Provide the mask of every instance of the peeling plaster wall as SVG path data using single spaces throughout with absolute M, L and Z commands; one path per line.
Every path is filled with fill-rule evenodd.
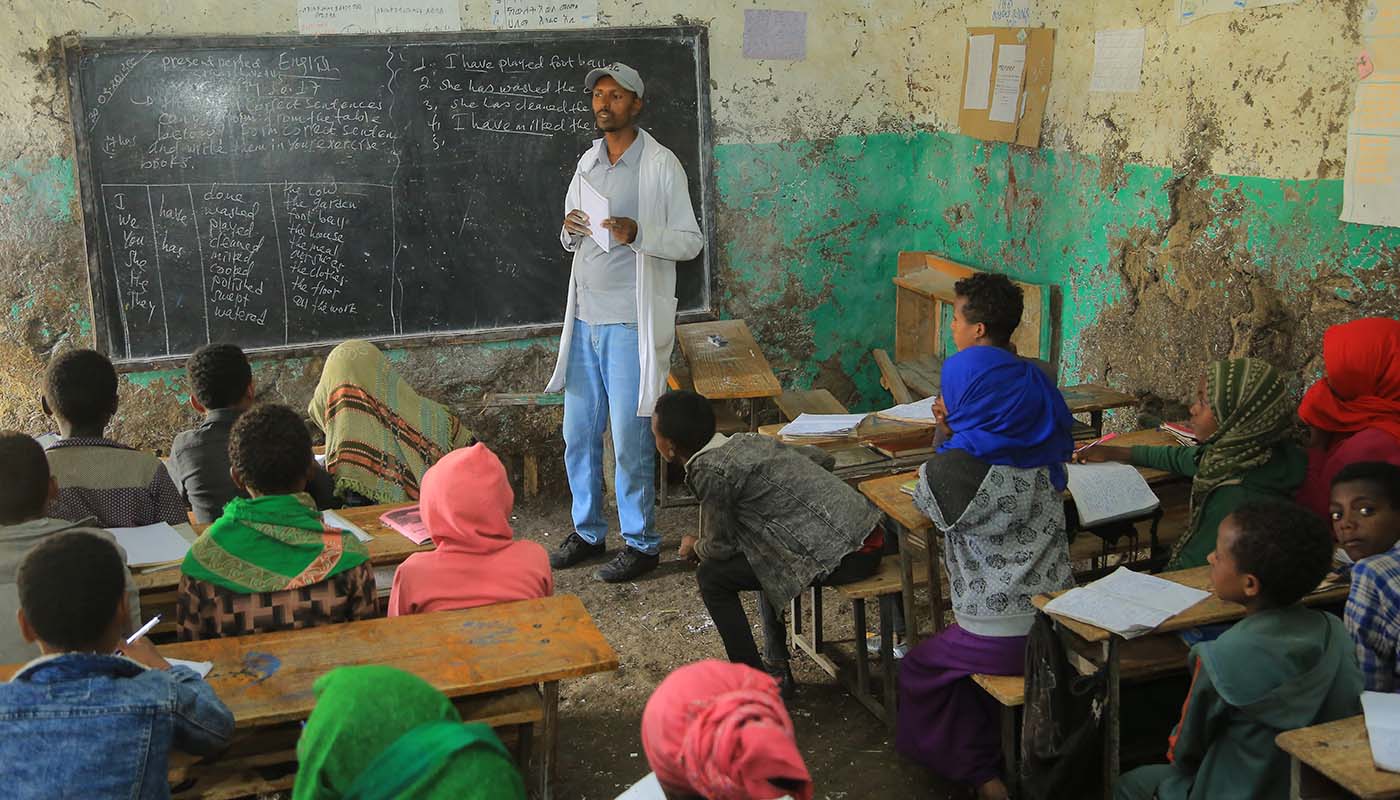
M 1228 353 L 1266 354 L 1285 368 L 1315 371 L 1321 331 L 1328 323 L 1366 313 L 1397 314 L 1393 274 L 1400 269 L 1400 231 L 1338 223 L 1361 0 L 1313 0 L 1174 26 L 1170 0 L 1033 0 L 1034 22 L 1057 28 L 1056 64 L 1042 148 L 1028 149 L 980 142 L 955 132 L 966 26 L 988 24 L 994 0 L 786 0 L 778 6 L 809 12 L 807 61 L 746 61 L 741 49 L 743 1 L 628 3 L 600 0 L 604 25 L 695 23 L 709 25 L 719 207 L 720 309 L 747 318 L 787 386 L 823 385 L 856 408 L 886 401 L 868 351 L 893 344 L 893 262 L 899 249 L 931 249 L 976 266 L 1059 287 L 1062 303 L 1058 332 L 1063 373 L 1177 400 L 1189 394 L 1197 363 Z M 43 366 L 55 351 L 89 343 L 91 330 L 66 96 L 58 85 L 53 38 L 71 30 L 91 36 L 293 33 L 295 2 L 276 0 L 249 9 L 205 0 L 11 0 L 1 12 L 0 90 L 0 425 L 42 429 L 34 402 Z M 502 344 L 408 349 L 391 353 L 410 379 L 430 395 L 462 408 L 485 391 L 536 391 L 552 366 L 554 341 L 542 339 Z M 192 423 L 182 374 L 174 370 L 126 375 L 116 435 L 134 444 L 165 449 L 173 432 Z M 1146 26 L 1148 47 L 1140 95 L 1088 94 L 1096 29 Z M 472 425 L 507 454 L 535 448 L 549 464 L 560 448 L 557 409 L 473 411 Z M 303 406 L 320 368 L 315 358 L 260 361 L 255 372 L 265 397 Z M 486 0 L 465 0 L 464 26 L 486 27 Z

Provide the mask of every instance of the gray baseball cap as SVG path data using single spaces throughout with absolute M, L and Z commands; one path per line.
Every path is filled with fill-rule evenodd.
M 604 76 L 612 77 L 625 89 L 634 93 L 640 98 L 644 93 L 644 83 L 636 70 L 626 64 L 615 62 L 607 66 L 590 70 L 585 79 L 585 87 L 587 91 L 592 91 L 597 81 Z

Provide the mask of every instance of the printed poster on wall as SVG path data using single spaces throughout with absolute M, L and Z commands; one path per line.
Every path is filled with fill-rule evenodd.
M 1348 137 L 1343 210 L 1340 218 L 1345 222 L 1400 227 L 1400 48 L 1393 44 L 1400 39 L 1400 0 L 1372 0 L 1363 14 L 1363 54 L 1358 57 L 1358 84 Z

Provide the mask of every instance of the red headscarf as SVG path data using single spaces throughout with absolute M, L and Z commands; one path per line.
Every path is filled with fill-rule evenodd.
M 796 745 L 792 722 L 780 697 L 775 680 L 750 666 L 709 659 L 679 668 L 662 681 L 645 706 L 641 730 L 643 746 L 650 765 L 664 787 L 696 793 L 710 800 L 769 800 L 789 795 L 798 800 L 811 800 L 812 781 Z M 782 789 L 771 780 L 799 782 L 799 789 Z
M 1324 335 L 1323 347 L 1325 378 L 1314 384 L 1305 394 L 1299 408 L 1300 417 L 1314 428 L 1335 433 L 1353 433 L 1368 428 L 1377 428 L 1400 440 L 1400 321 L 1387 318 L 1368 318 L 1330 327 Z

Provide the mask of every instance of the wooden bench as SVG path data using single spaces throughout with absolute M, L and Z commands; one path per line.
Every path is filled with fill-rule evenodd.
M 298 766 L 296 744 L 301 731 L 301 723 L 290 723 L 270 729 L 259 729 L 254 736 L 242 736 L 218 757 L 202 759 L 181 753 L 172 754 L 168 777 L 174 799 L 230 800 L 292 790 Z M 457 699 L 454 703 L 464 721 L 489 724 L 511 751 L 522 774 L 529 774 L 534 726 L 543 722 L 545 715 L 544 699 L 538 687 L 529 686 L 518 689 Z
M 896 665 L 893 652 L 895 610 L 902 595 L 904 585 L 898 556 L 882 557 L 879 569 L 870 577 L 860 581 L 827 587 L 813 585 L 809 590 L 811 610 L 811 637 L 803 633 L 802 594 L 793 599 L 789 625 L 791 637 L 798 648 L 810 655 L 821 668 L 841 682 L 861 704 L 893 730 L 896 717 Z M 838 663 L 833 656 L 840 655 L 830 646 L 845 640 L 828 640 L 824 637 L 822 588 L 830 588 L 843 600 L 851 602 L 854 632 L 853 641 L 855 651 L 853 663 L 848 666 Z M 879 605 L 881 692 L 877 696 L 871 688 L 871 666 L 867 640 L 866 601 L 876 599 Z
M 1161 637 L 1149 636 L 1125 642 L 1121 654 L 1121 680 L 1129 682 L 1144 682 L 1184 670 L 1189 649 L 1177 636 Z M 1003 756 L 1008 786 L 1017 778 L 1020 742 L 1017 710 L 1025 703 L 1025 676 L 974 674 L 971 679 L 1001 706 L 1000 726 Z M 1075 669 L 1083 674 L 1091 673 L 1096 669 L 1089 654 L 1070 650 L 1068 656 Z

